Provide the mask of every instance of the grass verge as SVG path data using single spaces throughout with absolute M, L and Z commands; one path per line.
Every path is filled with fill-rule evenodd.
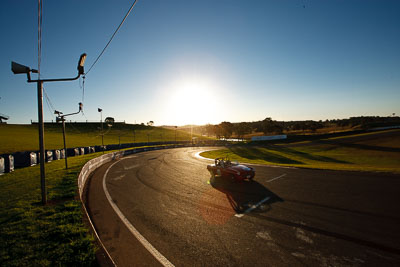
M 272 144 L 260 146 L 253 146 L 249 145 L 241 146 L 232 146 L 231 148 L 209 151 L 201 153 L 201 157 L 214 158 L 224 156 L 228 156 L 233 160 L 250 163 L 272 165 L 301 167 L 308 168 L 340 170 L 363 171 L 385 172 L 400 173 L 400 131 L 388 131 L 386 134 L 381 132 L 373 134 L 368 134 L 368 139 L 363 135 L 356 135 L 338 139 L 336 138 L 320 140 L 304 143 L 297 143 L 296 145 Z
M 0 176 L 0 266 L 88 266 L 95 265 L 95 247 L 92 237 L 82 220 L 81 203 L 77 194 L 77 177 L 82 166 L 89 160 L 100 154 L 96 153 L 68 159 L 69 169 L 65 170 L 64 161 L 56 161 L 46 164 L 46 179 L 48 194 L 48 203 L 45 207 L 41 205 L 40 181 L 40 171 L 38 166 L 16 170 L 15 172 Z

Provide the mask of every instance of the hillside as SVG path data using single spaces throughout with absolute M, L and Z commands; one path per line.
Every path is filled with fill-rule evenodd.
M 238 145 L 227 148 L 205 152 L 200 155 L 211 158 L 228 156 L 233 160 L 251 163 L 308 168 L 361 171 L 375 171 L 400 173 L 400 130 L 392 130 L 372 132 L 352 135 L 317 139 L 309 141 L 304 141 L 296 143 L 258 143 L 246 145 Z
M 125 143 L 175 141 L 175 133 L 177 141 L 189 141 L 191 137 L 190 133 L 182 131 L 150 126 L 116 123 L 110 127 L 103 123 L 104 141 L 104 145 L 112 144 Z M 37 124 L 26 125 L 0 124 L 0 154 L 21 151 L 30 150 L 34 151 L 38 150 L 38 133 Z M 73 147 L 101 145 L 101 123 L 71 123 L 66 123 L 66 137 L 67 147 Z M 55 149 L 63 147 L 62 124 L 50 123 L 45 123 L 45 149 Z

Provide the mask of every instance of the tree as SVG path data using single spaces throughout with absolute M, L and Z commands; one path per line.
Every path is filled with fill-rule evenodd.
M 260 129 L 258 130 L 260 130 L 265 134 L 272 133 L 274 130 L 274 124 L 271 118 L 269 117 L 266 118 L 262 121 L 260 125 Z
M 217 139 L 219 139 L 223 136 L 222 132 L 222 128 L 220 124 L 218 125 L 214 125 L 214 132 L 216 136 Z
M 238 139 L 243 139 L 244 135 L 252 132 L 252 129 L 250 123 L 245 122 L 241 122 L 234 125 L 234 131 L 236 134 Z
M 229 122 L 223 121 L 220 125 L 222 132 L 222 134 L 225 139 L 229 139 L 232 135 L 233 131 L 233 124 Z
M 112 127 L 114 123 L 114 121 L 115 121 L 113 117 L 106 117 L 105 119 L 105 123 L 108 127 Z
M 147 121 L 147 126 L 153 126 L 154 125 L 154 121 L 149 121 L 148 123 Z
M 208 137 L 215 135 L 215 126 L 211 124 L 207 124 L 205 127 L 206 131 Z

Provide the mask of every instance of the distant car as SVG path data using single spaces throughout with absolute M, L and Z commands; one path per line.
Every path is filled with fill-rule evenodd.
M 214 164 L 207 165 L 207 168 L 210 173 L 212 177 L 223 177 L 231 180 L 232 181 L 242 181 L 246 179 L 251 180 L 255 177 L 255 172 L 253 168 L 245 165 L 240 164 L 236 161 L 232 162 L 226 158 L 216 158 Z

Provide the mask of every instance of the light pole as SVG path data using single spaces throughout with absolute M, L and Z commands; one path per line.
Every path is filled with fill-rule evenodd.
M 191 125 L 191 143 L 193 146 L 193 125 Z
M 104 155 L 104 139 L 103 126 L 102 113 L 102 109 L 100 108 L 98 108 L 98 112 L 100 112 L 101 116 L 101 129 L 102 145 L 102 149 Z
M 45 178 L 45 154 L 44 133 L 43 110 L 43 83 L 47 82 L 70 81 L 78 79 L 80 75 L 84 74 L 84 64 L 86 59 L 86 55 L 85 53 L 80 56 L 77 68 L 78 72 L 77 76 L 73 78 L 47 79 L 43 79 L 31 80 L 30 73 L 38 73 L 38 70 L 32 69 L 26 66 L 11 61 L 11 69 L 14 74 L 26 74 L 28 79 L 27 81 L 28 83 L 37 82 L 38 107 L 38 126 L 39 136 L 40 158 L 40 163 L 41 185 L 42 204 L 47 204 L 47 198 Z
M 175 126 L 175 145 L 177 141 L 177 126 Z
M 65 117 L 77 114 L 82 111 L 83 105 L 82 103 L 79 103 L 79 108 L 78 112 L 62 115 L 63 113 L 59 111 L 55 110 L 54 113 L 58 115 L 56 118 L 56 122 L 62 121 L 63 130 L 63 134 L 64 152 L 65 164 L 65 168 L 68 169 L 67 154 L 66 142 L 65 125 Z

